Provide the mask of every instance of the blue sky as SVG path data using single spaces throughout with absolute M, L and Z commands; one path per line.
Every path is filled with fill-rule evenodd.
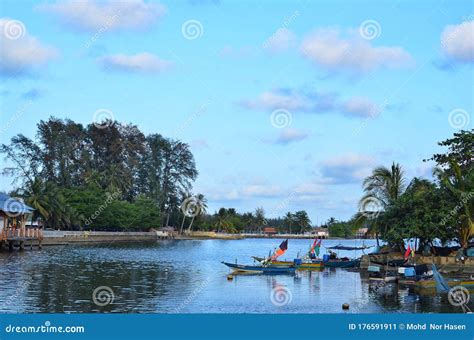
M 373 167 L 397 161 L 403 165 L 409 178 L 416 176 L 430 177 L 432 164 L 421 162 L 441 150 L 436 144 L 461 128 L 468 129 L 473 125 L 474 8 L 471 1 L 270 1 L 251 2 L 247 1 L 89 1 L 78 2 L 29 1 L 2 1 L 1 7 L 0 112 L 0 142 L 5 143 L 19 132 L 33 138 L 37 122 L 50 116 L 69 118 L 84 124 L 92 123 L 96 112 L 110 114 L 118 121 L 135 123 L 144 133 L 158 133 L 183 140 L 191 145 L 200 174 L 193 190 L 208 196 L 210 213 L 222 206 L 248 211 L 260 206 L 271 216 L 282 215 L 287 211 L 307 209 L 314 224 L 332 217 L 344 219 L 355 213 L 361 193 L 361 181 Z M 11 190 L 11 179 L 2 177 L 0 181 L 0 190 Z

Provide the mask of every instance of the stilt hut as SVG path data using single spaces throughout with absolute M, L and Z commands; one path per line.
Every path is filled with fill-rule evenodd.
M 13 198 L 0 192 L 0 248 L 3 249 L 6 245 L 11 250 L 16 246 L 23 250 L 28 243 L 32 248 L 33 244 L 41 246 L 42 234 L 42 230 L 38 228 L 26 228 L 26 220 L 30 217 L 34 209 L 27 205 L 20 199 Z

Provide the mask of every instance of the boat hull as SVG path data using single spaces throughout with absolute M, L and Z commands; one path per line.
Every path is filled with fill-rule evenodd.
M 360 264 L 360 260 L 358 259 L 354 260 L 345 261 L 337 260 L 331 260 L 324 262 L 324 266 L 328 268 L 354 268 L 359 266 Z
M 450 287 L 461 286 L 465 287 L 469 290 L 474 290 L 474 280 L 448 280 L 447 282 Z M 435 289 L 436 287 L 436 281 L 434 280 L 419 280 L 421 281 L 416 281 L 414 284 L 416 288 L 423 289 Z
M 257 266 L 245 265 L 222 262 L 222 263 L 238 273 L 262 274 L 295 274 L 296 266 Z

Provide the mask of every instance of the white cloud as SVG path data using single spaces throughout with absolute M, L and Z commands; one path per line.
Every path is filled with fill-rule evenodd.
M 369 41 L 365 40 L 359 36 L 353 35 L 347 38 L 343 38 L 340 29 L 321 29 L 313 32 L 304 39 L 301 46 L 301 51 L 303 55 L 317 65 L 325 69 L 332 71 L 336 71 L 343 70 L 355 73 L 362 73 L 371 71 L 380 68 L 400 68 L 408 66 L 412 63 L 412 56 L 401 47 L 373 47 Z
M 289 128 L 284 128 L 286 129 L 282 129 L 276 140 L 277 145 L 278 144 L 283 144 L 285 145 L 293 142 L 300 141 L 306 139 L 309 135 L 310 134 L 306 131 L 300 130 L 301 129 Z
M 129 55 L 119 54 L 107 56 L 98 59 L 104 70 L 111 71 L 135 72 L 146 73 L 160 73 L 169 70 L 173 65 L 173 63 L 168 61 L 163 60 L 153 54 L 147 53 L 139 53 L 141 54 Z
M 328 159 L 322 163 L 321 172 L 324 178 L 323 180 L 329 183 L 337 184 L 346 183 L 361 182 L 364 178 L 370 174 L 375 164 L 373 157 L 366 155 L 354 153 L 349 153 Z
M 15 20 L 8 18 L 0 18 L 0 75 L 13 77 L 26 75 L 46 64 L 57 56 L 57 52 L 55 48 L 44 45 L 37 39 L 27 33 L 25 26 L 21 21 Z
M 465 62 L 474 62 L 474 20 L 466 21 L 458 25 L 450 25 L 446 26 L 441 35 L 441 48 L 446 57 L 454 61 Z
M 165 7 L 158 3 L 146 3 L 142 0 L 113 1 L 115 0 L 100 1 L 90 0 L 58 2 L 51 4 L 45 4 L 38 6 L 38 9 L 56 15 L 63 25 L 81 31 L 94 32 L 100 29 L 112 30 L 129 29 L 142 29 L 150 26 L 166 13 Z
M 377 105 L 368 99 L 363 97 L 353 97 L 342 103 L 342 108 L 346 115 L 361 117 L 375 117 L 381 112 L 381 108 Z
M 288 49 L 294 45 L 296 40 L 296 36 L 293 32 L 286 28 L 280 28 L 263 43 L 263 48 L 271 52 L 280 52 Z
M 351 117 L 374 117 L 381 113 L 382 109 L 379 105 L 364 97 L 354 97 L 343 100 L 338 98 L 335 94 L 313 92 L 309 93 L 301 91 L 289 89 L 278 89 L 276 90 L 264 92 L 255 99 L 241 101 L 240 105 L 248 109 L 257 110 L 271 111 L 279 109 L 284 109 L 291 112 L 324 113 L 327 112 L 338 112 Z
M 290 111 L 313 112 L 332 110 L 334 105 L 334 97 L 330 94 L 320 94 L 315 92 L 311 93 L 306 93 L 299 91 L 288 89 L 276 89 L 278 90 L 264 92 L 255 99 L 251 100 L 245 100 L 240 102 L 241 105 L 249 109 L 264 110 L 274 110 L 283 108 Z

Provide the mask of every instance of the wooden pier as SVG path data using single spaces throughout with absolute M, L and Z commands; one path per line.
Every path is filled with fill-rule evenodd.
M 34 229 L 28 228 L 3 228 L 0 234 L 0 249 L 6 249 L 13 250 L 17 247 L 19 250 L 23 250 L 26 248 L 33 249 L 33 247 L 38 247 L 40 250 L 42 247 L 43 234 L 41 229 L 35 228 Z

